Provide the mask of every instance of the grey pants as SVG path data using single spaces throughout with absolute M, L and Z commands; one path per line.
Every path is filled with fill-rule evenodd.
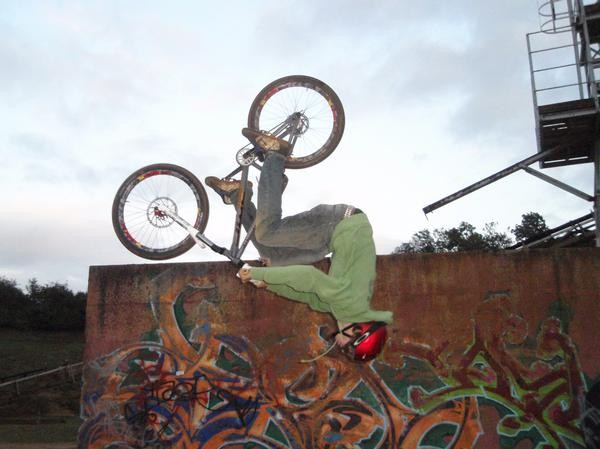
M 319 205 L 307 211 L 294 215 L 282 218 L 282 212 L 283 174 L 285 166 L 285 157 L 277 153 L 268 153 L 262 168 L 258 189 L 257 208 L 251 201 L 253 192 L 251 188 L 247 188 L 242 223 L 247 231 L 256 218 L 256 226 L 252 240 L 262 259 L 268 259 L 273 266 L 279 266 L 299 264 L 310 264 L 322 259 L 331 251 L 329 244 L 336 225 L 341 221 L 348 206 L 344 204 L 332 205 Z M 237 208 L 237 200 L 236 195 L 232 195 L 232 199 Z

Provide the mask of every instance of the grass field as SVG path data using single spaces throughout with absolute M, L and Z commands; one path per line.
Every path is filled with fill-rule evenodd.
M 38 424 L 0 424 L 0 442 L 5 443 L 50 443 L 75 442 L 77 437 L 77 433 L 81 420 L 76 415 L 62 418 L 62 422 L 45 422 Z
M 0 405 L 0 443 L 41 443 L 40 448 L 52 448 L 43 443 L 75 442 L 81 421 L 79 417 L 79 401 L 81 386 L 79 382 L 63 383 L 59 382 L 50 388 L 44 385 L 38 390 L 11 397 Z M 82 361 L 84 342 L 83 333 L 41 332 L 27 332 L 8 329 L 0 329 L 0 378 L 39 369 L 50 369 L 58 367 L 68 362 L 75 363 Z M 0 394 L 13 394 L 15 390 L 7 391 L 0 390 Z
M 48 332 L 29 332 L 10 329 L 0 328 L 0 378 L 28 371 L 45 368 L 50 369 L 63 365 L 65 361 L 76 363 L 82 360 L 84 345 L 84 333 Z

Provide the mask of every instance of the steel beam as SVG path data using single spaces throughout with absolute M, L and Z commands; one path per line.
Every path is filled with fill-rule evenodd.
M 512 165 L 488 177 L 473 184 L 423 208 L 424 213 L 427 214 L 437 209 L 477 190 L 509 175 L 523 168 L 548 156 L 557 151 L 560 147 L 555 147 L 540 153 L 538 153 Z
M 521 168 L 528 173 L 555 186 L 575 195 L 587 201 L 592 202 L 594 201 L 594 197 L 589 195 L 584 192 L 545 174 L 538 171 L 527 166 L 522 166 Z

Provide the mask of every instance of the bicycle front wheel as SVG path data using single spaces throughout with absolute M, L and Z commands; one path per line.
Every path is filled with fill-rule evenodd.
M 336 148 L 343 134 L 345 123 L 345 117 L 342 103 L 334 91 L 326 84 L 318 79 L 302 75 L 291 75 L 274 81 L 261 90 L 251 105 L 248 117 L 248 127 L 253 129 L 267 131 L 288 139 L 294 143 L 293 154 L 287 159 L 286 168 L 298 169 L 313 166 L 327 158 Z
M 200 181 L 188 170 L 172 164 L 154 164 L 142 168 L 131 174 L 119 188 L 113 202 L 112 213 L 113 227 L 121 243 L 131 252 L 143 258 L 154 260 L 162 260 L 175 257 L 187 251 L 196 243 L 185 229 L 168 214 L 175 214 L 194 226 L 200 232 L 204 231 L 208 220 L 209 206 L 207 195 Z

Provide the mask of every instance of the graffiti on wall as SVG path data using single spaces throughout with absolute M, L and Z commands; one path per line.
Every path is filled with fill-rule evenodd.
M 156 325 L 135 344 L 123 347 L 88 364 L 82 396 L 83 423 L 79 433 L 79 447 L 88 449 L 195 448 L 363 449 L 420 448 L 584 448 L 584 436 L 579 426 L 585 389 L 575 349 L 556 316 L 545 319 L 532 339 L 527 324 L 502 297 L 489 299 L 474 313 L 472 341 L 464 348 L 454 348 L 449 340 L 434 347 L 415 341 L 401 341 L 393 348 L 393 361 L 355 364 L 334 353 L 309 364 L 295 363 L 309 352 L 320 353 L 326 345 L 326 327 L 316 325 L 313 333 L 258 343 L 247 337 L 229 334 L 220 310 L 218 289 L 206 279 L 196 279 L 176 294 L 157 296 L 149 301 Z M 597 411 L 588 415 L 590 425 L 598 425 Z
M 600 381 L 590 388 L 585 397 L 583 409 L 583 413 L 581 419 L 581 425 L 587 449 L 600 449 Z

